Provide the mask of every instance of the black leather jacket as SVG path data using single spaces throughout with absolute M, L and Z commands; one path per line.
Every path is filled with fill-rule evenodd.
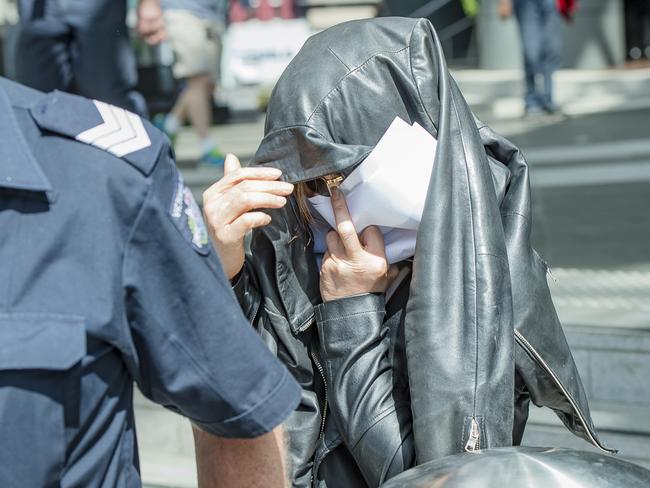
M 272 211 L 273 224 L 253 233 L 247 263 L 233 286 L 243 308 L 269 346 L 290 369 L 303 388 L 302 402 L 289 421 L 294 486 L 364 486 L 375 486 L 412 465 L 462 451 L 518 444 L 524 431 L 529 401 L 552 408 L 571 431 L 604 450 L 593 428 L 583 387 L 554 309 L 546 281 L 546 265 L 530 245 L 531 216 L 528 169 L 520 150 L 475 119 L 447 70 L 440 44 L 430 23 L 424 19 L 386 18 L 343 23 L 310 38 L 279 80 L 270 100 L 264 138 L 252 163 L 282 168 L 286 181 L 298 182 L 349 169 L 364 159 L 396 116 L 424 127 L 438 139 L 436 158 L 411 273 L 385 305 L 383 296 L 361 295 L 322 304 L 309 229 L 299 218 L 294 200 L 282 210 Z

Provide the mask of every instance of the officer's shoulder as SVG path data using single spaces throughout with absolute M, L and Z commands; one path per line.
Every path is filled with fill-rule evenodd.
M 99 149 L 129 163 L 146 176 L 150 174 L 163 153 L 170 150 L 168 139 L 148 121 L 129 111 L 106 103 L 58 91 L 55 91 L 37 98 L 32 97 L 30 104 L 25 106 L 40 129 Z M 18 85 L 13 91 L 12 103 L 27 103 L 28 93 L 21 94 L 21 89 L 30 90 Z

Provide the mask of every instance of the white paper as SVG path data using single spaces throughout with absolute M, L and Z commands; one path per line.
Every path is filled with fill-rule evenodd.
M 393 263 L 412 256 L 415 250 L 415 239 L 423 211 L 434 159 L 437 140 L 416 122 L 412 126 L 397 116 L 374 149 L 368 156 L 343 182 L 339 187 L 345 197 L 355 227 L 359 233 L 369 225 L 379 226 L 384 236 L 388 263 Z M 309 199 L 315 210 L 334 228 L 335 220 L 329 197 L 319 195 Z

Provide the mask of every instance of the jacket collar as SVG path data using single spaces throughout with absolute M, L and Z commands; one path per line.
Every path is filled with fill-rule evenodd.
M 273 218 L 273 224 L 262 228 L 261 231 L 272 245 L 275 258 L 273 262 L 275 283 L 278 291 L 278 297 L 290 325 L 292 332 L 297 335 L 307 329 L 313 323 L 314 315 L 314 306 L 321 302 L 318 279 L 319 274 L 315 258 L 312 251 L 313 247 L 308 229 L 302 228 L 296 215 L 297 210 L 293 199 L 289 199 L 289 203 L 286 208 L 269 211 Z
M 4 87 L 0 85 L 0 132 L 3 142 L 0 146 L 0 188 L 6 188 L 34 192 L 53 192 L 53 187 L 34 156 L 20 128 L 15 116 L 13 107 Z

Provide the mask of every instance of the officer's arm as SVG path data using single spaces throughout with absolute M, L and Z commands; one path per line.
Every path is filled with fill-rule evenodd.
M 264 486 L 270 488 L 283 488 L 288 486 L 287 469 L 286 441 L 283 429 L 278 427 L 269 433 L 253 439 L 230 439 L 211 435 L 195 427 L 193 427 L 198 474 L 199 488 Z
M 188 417 L 205 432 L 227 438 L 252 438 L 268 433 L 281 423 L 294 409 L 299 399 L 300 389 L 290 374 L 273 355 L 245 319 L 210 242 L 200 212 L 190 192 L 183 184 L 173 163 L 167 158 L 158 162 L 148 181 L 149 189 L 126 246 L 122 275 L 130 344 L 125 344 L 125 359 L 132 375 L 145 396 Z

